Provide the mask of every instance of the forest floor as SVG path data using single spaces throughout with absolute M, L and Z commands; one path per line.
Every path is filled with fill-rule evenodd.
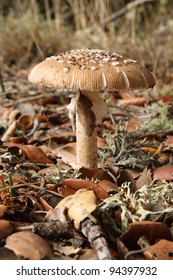
M 173 86 L 172 82 L 173 73 L 168 73 L 166 83 L 159 76 L 155 88 L 141 93 L 128 92 L 124 91 L 103 94 L 109 106 L 109 115 L 97 129 L 98 135 L 97 142 L 98 146 L 99 166 L 98 170 L 91 170 L 84 168 L 78 170 L 76 164 L 75 133 L 66 108 L 75 93 L 63 90 L 34 86 L 27 81 L 28 71 L 21 70 L 14 74 L 12 71 L 6 71 L 1 79 L 0 114 L 0 132 L 1 136 L 0 153 L 0 259 L 74 259 L 78 260 L 95 259 L 173 259 L 173 243 Z

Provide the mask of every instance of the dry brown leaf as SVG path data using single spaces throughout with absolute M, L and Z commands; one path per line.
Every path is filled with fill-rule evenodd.
M 120 188 L 121 187 L 123 183 L 127 182 L 131 184 L 129 184 L 130 190 L 131 192 L 135 192 L 136 188 L 135 182 L 132 175 L 125 169 L 120 169 L 119 172 L 117 179 L 117 184 Z
M 158 168 L 156 168 L 153 172 L 153 177 L 156 179 L 163 179 L 167 181 L 172 181 L 173 179 L 173 165 L 166 165 L 162 166 Z
M 97 184 L 100 186 L 108 193 L 114 191 L 118 192 L 119 190 L 119 189 L 116 183 L 114 183 L 109 180 L 102 180 Z
M 148 242 L 152 244 L 153 242 L 154 244 L 155 240 L 163 238 L 168 240 L 172 240 L 172 236 L 170 231 L 168 227 L 165 223 L 149 221 L 141 221 L 137 222 L 131 223 L 128 230 L 122 235 L 120 239 L 124 243 L 126 247 L 132 250 L 136 249 L 137 247 L 137 243 L 140 237 L 144 236 L 147 238 Z
M 17 232 L 12 234 L 6 239 L 6 243 L 5 247 L 14 252 L 16 255 L 21 256 L 26 259 L 33 260 L 38 260 L 42 259 L 47 256 L 52 256 L 52 253 L 50 248 L 46 241 L 38 235 L 34 233 L 27 231 L 20 231 L 22 232 Z
M 76 190 L 70 187 L 63 186 L 65 187 L 58 187 L 57 190 L 58 193 L 65 197 L 75 194 Z
M 94 249 L 82 249 L 79 253 L 79 258 L 77 259 L 82 260 L 98 260 L 98 258 Z
M 146 249 L 143 253 L 146 259 L 149 260 L 173 260 L 173 243 L 172 241 L 164 240 L 166 239 L 161 239 L 161 240 L 157 242 L 157 243 L 146 248 Z
M 88 189 L 93 187 L 93 185 L 97 185 L 95 183 L 89 180 L 85 179 L 69 178 L 71 179 L 66 179 L 61 182 L 61 184 L 67 186 L 65 187 L 70 187 L 76 190 L 82 189 L 84 188 Z
M 136 181 L 136 186 L 137 190 L 141 188 L 145 185 L 147 185 L 147 186 L 151 184 L 152 180 L 152 174 L 150 169 L 146 168 L 145 168 L 142 173 L 141 173 L 139 177 Z
M 69 219 L 74 221 L 74 227 L 77 229 L 81 228 L 80 227 L 80 223 L 87 217 L 95 210 L 97 206 L 96 201 L 97 203 L 97 198 L 93 190 L 85 190 L 83 189 L 81 193 L 81 190 L 76 192 L 75 194 L 67 197 L 61 200 L 56 207 L 57 208 L 64 206 L 65 207 L 68 209 L 68 215 Z
M 54 250 L 59 252 L 59 253 L 64 255 L 67 256 L 71 256 L 77 254 L 81 249 L 80 247 L 76 247 L 72 245 L 66 246 L 64 244 L 64 246 L 60 244 L 55 244 L 54 246 Z
M 129 132 L 129 133 L 137 131 L 139 127 L 143 124 L 143 121 L 139 119 L 132 119 L 128 121 L 127 128 L 127 132 Z
M 107 147 L 107 143 L 106 143 L 105 139 L 97 136 L 97 147 L 100 148 Z
M 92 188 L 95 193 L 97 197 L 97 198 L 101 199 L 105 199 L 109 197 L 109 194 L 105 191 L 103 187 L 98 184 L 94 184 Z
M 28 128 L 32 127 L 33 123 L 33 117 L 32 117 L 28 115 L 21 115 L 17 121 L 17 127 L 22 129 L 25 130 L 30 129 Z
M 12 226 L 9 221 L 2 219 L 0 221 L 0 240 L 7 238 L 7 236 L 9 236 L 12 232 Z
M 27 144 L 28 142 L 28 141 L 27 137 L 19 136 L 13 136 L 15 137 L 10 137 L 9 140 L 10 142 L 20 144 Z
M 98 198 L 103 199 L 107 198 L 109 196 L 108 194 L 101 185 L 95 183 L 90 180 L 84 179 L 66 179 L 62 181 L 62 185 L 66 185 L 64 186 L 69 187 L 76 190 L 83 189 L 93 189 Z
M 5 212 L 6 212 L 7 208 L 5 205 L 1 204 L 0 207 L 0 218 L 2 218 L 3 217 Z
M 165 145 L 166 143 L 169 147 L 173 147 L 173 136 L 171 135 L 167 135 L 167 139 L 165 141 Z
M 76 143 L 71 142 L 75 137 L 75 132 L 71 131 L 68 131 L 64 132 L 58 135 L 59 134 L 52 134 L 47 136 L 43 138 L 42 137 L 42 142 L 53 140 L 55 142 L 59 144 L 63 144 L 67 143 L 67 144 L 63 146 L 66 150 L 75 154 L 76 154 Z
M 11 147 L 18 147 L 25 155 L 29 160 L 36 163 L 45 164 L 52 164 L 53 162 L 53 161 L 49 159 L 45 153 L 44 153 L 42 149 L 34 145 L 30 145 L 20 144 L 8 142 L 4 144 L 4 146 Z
M 58 157 L 61 157 L 62 161 L 67 164 L 71 166 L 71 167 L 75 169 L 77 168 L 76 155 L 72 152 L 70 151 L 69 144 L 67 149 L 66 150 L 65 146 L 60 148 L 54 149 L 53 153 L 54 152 Z M 73 146 L 72 149 L 74 152 Z
M 142 97 L 133 97 L 135 98 L 124 99 L 120 99 L 118 102 L 118 104 L 129 105 L 139 106 L 143 106 L 146 102 L 146 98 Z
M 48 211 L 54 208 L 50 207 L 52 206 L 48 204 L 45 199 L 40 196 L 38 199 L 41 204 L 43 207 L 45 211 Z
M 22 151 L 25 155 L 30 161 L 42 164 L 51 164 L 53 163 L 52 160 L 50 160 L 47 156 L 39 147 L 32 145 L 21 145 L 21 147 L 20 147 Z
M 90 169 L 83 167 L 79 169 L 80 178 L 86 179 L 87 178 L 94 181 L 95 180 L 109 180 L 111 178 L 108 174 L 107 171 L 101 168 L 99 169 Z

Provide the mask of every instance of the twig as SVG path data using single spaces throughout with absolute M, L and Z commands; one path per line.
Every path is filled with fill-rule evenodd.
M 5 93 L 5 88 L 3 80 L 2 71 L 1 62 L 0 65 L 0 82 L 1 88 L 3 93 Z
M 110 22 L 115 20 L 123 15 L 130 10 L 138 6 L 139 5 L 140 5 L 152 2 L 156 2 L 159 0 L 136 0 L 134 1 L 127 4 L 127 5 L 116 12 L 114 13 L 110 16 L 103 20 L 101 23 L 102 28 L 105 28 L 106 24 L 110 23 Z
M 68 239 L 73 236 L 73 231 L 72 224 L 69 222 L 62 222 L 58 220 L 54 221 L 49 220 L 51 221 L 39 222 L 28 225 L 20 226 L 15 226 L 14 229 L 15 232 L 22 231 L 31 231 L 43 237 L 44 238 L 51 240 L 51 241 L 56 240 L 56 241 L 64 239 Z
M 94 224 L 90 219 L 85 219 L 81 224 L 81 230 L 84 235 L 88 240 L 91 246 L 95 251 L 99 260 L 110 260 L 112 259 L 108 246 L 107 242 L 104 236 L 104 234 L 101 228 L 98 224 Z
M 38 190 L 44 190 L 44 191 L 52 194 L 56 196 L 64 198 L 64 196 L 56 192 L 49 190 L 45 188 L 41 188 L 40 186 L 37 186 L 33 184 L 27 183 L 21 183 L 23 184 L 13 185 L 13 189 L 22 188 L 20 187 L 25 187 L 34 188 Z M 0 189 L 0 193 L 4 191 L 4 190 L 8 190 L 11 186 L 7 186 L 9 187 L 2 188 Z

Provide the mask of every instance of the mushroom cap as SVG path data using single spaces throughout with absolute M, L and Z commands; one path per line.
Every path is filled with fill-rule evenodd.
M 109 90 L 121 90 L 125 89 L 134 90 L 143 90 L 155 86 L 155 79 L 153 75 L 150 71 L 143 67 L 135 60 L 130 59 L 111 51 L 96 49 L 80 49 L 78 50 L 73 50 L 67 51 L 56 56 L 52 56 L 35 66 L 31 71 L 28 78 L 30 82 L 44 86 L 60 88 L 77 89 L 89 91 L 98 91 L 106 89 Z

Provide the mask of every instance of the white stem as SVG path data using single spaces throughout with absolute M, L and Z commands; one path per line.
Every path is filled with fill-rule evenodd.
M 96 128 L 94 129 L 92 134 L 91 136 L 87 136 L 83 125 L 79 120 L 79 117 L 77 113 L 76 118 L 76 136 L 77 140 L 76 144 L 77 156 L 77 164 L 78 168 L 83 167 L 85 167 L 91 169 L 97 169 L 97 137 Z

